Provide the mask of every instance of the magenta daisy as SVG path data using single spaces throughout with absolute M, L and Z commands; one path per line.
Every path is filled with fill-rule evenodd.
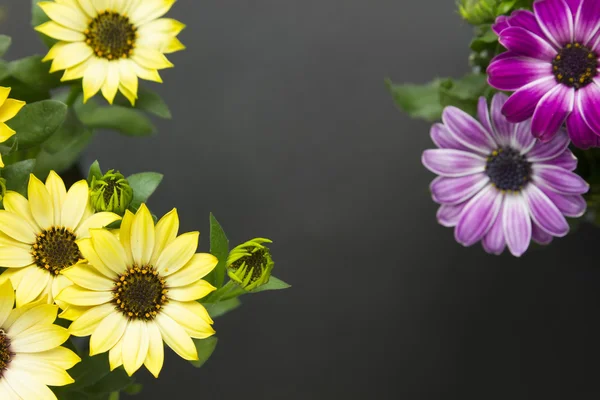
M 534 136 L 545 142 L 550 141 L 566 121 L 568 134 L 575 146 L 582 148 L 600 146 L 600 99 L 600 79 L 598 72 L 600 49 L 600 0 L 543 0 L 533 3 L 534 12 L 522 10 L 514 12 L 510 17 L 499 17 L 493 28 L 499 36 L 499 41 L 508 51 L 496 57 L 488 68 L 489 84 L 497 89 L 515 92 L 505 105 L 502 111 L 509 121 L 516 123 L 532 118 L 531 129 Z
M 485 98 L 480 98 L 478 114 L 480 122 L 456 107 L 447 107 L 442 114 L 443 124 L 434 124 L 431 130 L 431 138 L 438 148 L 424 151 L 421 162 L 431 171 L 439 175 L 430 186 L 434 201 L 442 205 L 437 214 L 438 221 L 444 226 L 455 227 L 455 239 L 465 246 L 470 246 L 481 240 L 484 248 L 488 253 L 501 254 L 506 246 L 513 255 L 520 256 L 527 250 L 532 239 L 541 244 L 547 244 L 555 237 L 562 237 L 570 231 L 565 217 L 579 217 L 585 212 L 586 203 L 581 194 L 588 192 L 588 184 L 573 172 L 577 164 L 577 160 L 568 148 L 569 139 L 565 131 L 561 130 L 547 143 L 538 142 L 531 134 L 531 121 L 512 124 L 500 113 L 507 99 L 505 94 L 496 94 L 493 99 L 490 114 Z

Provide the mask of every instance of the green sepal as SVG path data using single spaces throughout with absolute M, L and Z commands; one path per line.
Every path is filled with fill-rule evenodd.
M 74 108 L 80 121 L 86 126 L 95 129 L 109 129 L 117 131 L 125 135 L 132 136 L 147 136 L 152 135 L 156 132 L 156 128 L 148 118 L 140 112 L 133 109 L 116 105 L 108 106 L 100 106 L 91 98 L 85 105 L 79 100 L 74 104 Z
M 412 117 L 432 122 L 440 119 L 443 109 L 440 103 L 440 86 L 441 80 L 437 79 L 427 84 L 422 85 L 408 84 L 393 84 L 391 80 L 386 79 L 385 83 L 395 102 L 398 108 L 402 110 Z
M 147 202 L 149 198 L 155 191 L 163 179 L 163 175 L 155 172 L 144 172 L 131 175 L 126 178 L 130 186 L 133 190 L 133 199 L 130 204 L 130 210 L 137 210 L 141 204 Z
M 20 161 L 13 164 L 7 165 L 1 170 L 1 174 L 4 179 L 6 179 L 6 184 L 7 190 L 16 191 L 26 197 L 28 183 L 30 175 L 34 170 L 36 163 L 36 159 L 30 159 L 28 160 Z
M 48 0 L 32 0 L 32 15 L 31 24 L 34 28 L 46 22 L 50 21 L 50 19 L 37 3 Z M 38 33 L 39 36 L 44 43 L 47 47 L 51 47 L 59 41 L 49 37 L 42 33 Z
M 0 57 L 3 57 L 9 49 L 11 45 L 12 41 L 12 37 L 5 35 L 0 35 Z
M 229 252 L 229 241 L 222 227 L 212 213 L 210 213 L 209 221 L 210 223 L 210 253 L 218 259 L 218 264 L 204 279 L 210 283 L 218 289 L 223 286 L 226 269 L 226 264 Z
M 61 127 L 67 115 L 67 107 L 64 103 L 54 100 L 45 100 L 33 103 L 26 104 L 15 117 L 5 123 L 18 133 L 6 142 L 8 146 L 15 140 L 19 150 L 25 150 L 39 145 L 45 141 Z
M 164 119 L 171 119 L 172 117 L 171 111 L 166 103 L 159 94 L 145 87 L 139 87 L 138 92 L 138 97 L 133 108 L 130 102 L 120 92 L 115 99 L 115 104 L 128 108 L 132 108 L 149 113 Z
M 193 339 L 198 355 L 198 360 L 190 361 L 190 362 L 194 367 L 199 368 L 203 366 L 206 363 L 213 353 L 215 349 L 218 342 L 218 338 L 216 336 L 212 336 L 205 339 Z
M 104 176 L 100 168 L 99 162 L 100 161 L 96 160 L 91 165 L 89 169 L 87 180 L 89 186 L 91 184 L 93 179 L 100 179 Z
M 219 301 L 215 303 L 202 303 L 208 312 L 211 318 L 216 318 L 224 315 L 236 309 L 241 306 L 241 302 L 238 297 L 235 297 L 230 299 Z

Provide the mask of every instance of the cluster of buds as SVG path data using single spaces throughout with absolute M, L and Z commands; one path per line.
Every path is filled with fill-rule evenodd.
M 93 177 L 90 186 L 90 192 L 91 204 L 96 212 L 105 211 L 113 212 L 122 216 L 129 206 L 133 198 L 133 190 L 126 179 L 119 171 L 110 170 L 100 178 Z
M 265 284 L 269 281 L 274 264 L 269 249 L 262 244 L 267 243 L 272 243 L 271 240 L 263 238 L 255 238 L 236 247 L 229 254 L 226 264 L 229 277 L 246 291 L 251 291 Z

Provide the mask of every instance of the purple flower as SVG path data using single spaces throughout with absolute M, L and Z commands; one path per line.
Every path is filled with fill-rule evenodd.
M 514 12 L 510 17 L 499 17 L 493 27 L 499 38 L 499 42 L 509 50 L 497 56 L 488 67 L 489 84 L 497 89 L 515 92 L 506 103 L 501 112 L 512 122 L 522 122 L 532 117 L 531 130 L 534 136 L 545 142 L 550 141 L 565 122 L 573 144 L 581 148 L 600 146 L 600 109 L 600 78 L 598 72 L 600 49 L 600 0 L 542 0 L 534 3 L 533 12 L 522 10 Z
M 548 244 L 554 236 L 561 237 L 570 231 L 565 217 L 579 217 L 585 212 L 586 203 L 581 194 L 588 192 L 589 185 L 573 172 L 577 164 L 577 160 L 568 148 L 569 138 L 562 128 L 548 143 L 540 143 L 531 134 L 531 120 L 515 124 L 508 121 L 500 112 L 507 102 L 507 95 L 498 94 L 493 98 L 490 114 L 485 98 L 480 98 L 478 113 L 480 122 L 456 107 L 447 107 L 442 114 L 443 124 L 434 124 L 431 130 L 431 138 L 438 148 L 424 151 L 421 162 L 431 171 L 439 175 L 430 185 L 433 200 L 441 205 L 437 214 L 438 221 L 444 226 L 455 227 L 455 239 L 464 246 L 470 246 L 481 240 L 484 248 L 488 253 L 501 254 L 507 245 L 512 255 L 519 256 L 526 251 L 532 239 L 541 244 Z

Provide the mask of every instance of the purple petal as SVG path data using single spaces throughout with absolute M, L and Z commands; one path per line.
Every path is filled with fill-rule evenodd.
M 557 54 L 557 50 L 545 40 L 525 29 L 520 27 L 510 27 L 504 30 L 503 30 L 499 38 L 499 42 L 510 51 L 522 56 L 529 57 L 549 62 L 551 62 Z
M 570 150 L 565 150 L 562 154 L 555 158 L 547 161 L 542 164 L 552 165 L 563 168 L 569 171 L 574 171 L 577 166 L 577 159 Z
M 489 132 L 484 129 L 482 125 L 467 113 L 455 107 L 451 106 L 445 108 L 442 115 L 442 119 L 445 125 L 458 142 L 471 149 L 482 154 L 487 155 L 496 148 L 496 144 Z
M 559 48 L 568 43 L 573 42 L 573 30 L 574 32 L 573 16 L 569 7 L 563 0 L 545 0 L 535 2 L 533 6 L 536 18 L 542 30 L 550 40 Z
M 544 142 L 549 141 L 556 133 L 565 121 L 570 112 L 573 110 L 574 96 L 574 89 L 563 85 L 558 85 L 542 97 L 534 113 L 532 120 L 532 134 Z
M 462 213 L 459 221 L 455 229 L 455 237 L 457 241 L 465 246 L 469 246 L 480 240 L 487 232 L 495 221 L 502 204 L 503 195 L 491 185 L 488 185 L 467 203 Z
M 484 173 L 480 173 L 456 178 L 438 177 L 431 183 L 430 188 L 432 195 L 434 201 L 441 204 L 447 204 L 454 205 L 464 202 L 472 197 L 484 187 L 489 181 L 489 177 Z
M 581 117 L 589 128 L 596 134 L 600 135 L 600 88 L 595 79 L 594 82 L 579 90 L 578 109 Z
M 508 120 L 514 123 L 524 121 L 532 117 L 537 106 L 542 97 L 546 94 L 558 84 L 554 76 L 551 76 L 532 82 L 513 93 L 503 107 L 502 112 Z
M 532 239 L 537 243 L 542 245 L 546 245 L 552 242 L 553 238 L 554 237 L 543 230 L 533 221 L 532 222 Z
M 455 138 L 444 125 L 440 123 L 436 123 L 431 127 L 430 134 L 432 140 L 439 148 L 443 148 L 461 150 L 465 151 L 470 152 L 470 150 L 455 139 Z
M 503 218 L 502 216 L 503 212 L 502 208 L 501 208 L 495 221 L 492 226 L 482 240 L 482 244 L 485 251 L 491 254 L 499 255 L 505 250 L 506 244 L 503 227 Z
M 459 220 L 461 214 L 463 210 L 467 203 L 466 202 L 461 204 L 455 205 L 450 205 L 444 204 L 439 207 L 437 214 L 437 219 L 440 224 L 446 227 L 452 227 L 456 226 Z
M 528 249 L 532 233 L 531 222 L 526 202 L 522 195 L 506 195 L 504 200 L 503 215 L 503 229 L 506 242 L 510 251 L 514 256 L 519 257 Z
M 564 152 L 567 148 L 570 142 L 569 137 L 564 129 L 560 129 L 558 133 L 547 143 L 537 142 L 527 156 L 528 161 L 535 162 L 544 161 L 555 158 Z
M 600 3 L 596 0 L 588 1 L 583 1 L 577 11 L 574 19 L 575 23 L 574 40 L 585 45 L 588 45 L 600 27 Z
M 527 154 L 533 147 L 537 143 L 536 138 L 532 135 L 531 130 L 531 120 L 527 120 L 520 123 L 516 124 L 515 129 L 513 135 L 511 139 L 511 146 L 515 149 L 519 150 L 521 155 Z
M 587 204 L 584 198 L 580 195 L 565 195 L 554 192 L 551 190 L 540 185 L 539 188 L 556 206 L 565 216 L 576 218 L 580 217 L 584 214 L 587 207 Z
M 492 123 L 497 139 L 498 144 L 505 146 L 505 145 L 509 144 L 515 128 L 515 125 L 510 123 L 502 113 L 502 109 L 508 98 L 508 96 L 502 93 L 498 93 L 493 96 L 491 107 L 491 115 Z
M 527 10 L 517 10 L 512 13 L 510 18 L 508 19 L 508 23 L 510 26 L 521 27 L 529 31 L 543 39 L 548 39 L 544 33 L 539 25 L 535 16 L 531 11 Z
M 569 7 L 573 16 L 577 15 L 577 11 L 582 1 L 583 0 L 565 0 L 565 1 Z M 575 24 L 575 29 L 577 29 L 577 27 Z
M 486 98 L 482 96 L 479 98 L 478 105 L 478 118 L 483 127 L 493 136 L 495 140 L 498 140 L 493 129 L 491 123 L 490 115 Z
M 522 192 L 527 202 L 531 217 L 538 226 L 547 233 L 559 237 L 565 236 L 569 232 L 569 227 L 565 218 L 555 205 L 548 198 L 536 185 L 531 184 Z
M 590 128 L 584 120 L 582 102 L 582 93 L 586 90 L 584 88 L 575 92 L 574 109 L 567 119 L 567 128 L 569 136 L 576 147 L 583 149 L 587 149 L 591 147 L 596 147 L 600 144 L 600 139 Z
M 499 35 L 501 31 L 509 27 L 506 16 L 500 15 L 502 16 L 498 16 L 495 22 L 492 26 L 493 31 L 497 34 Z
M 422 157 L 422 162 L 426 168 L 439 175 L 449 177 L 458 177 L 483 172 L 487 163 L 485 159 L 475 154 L 463 151 L 450 149 L 430 149 L 424 151 Z
M 551 63 L 544 62 L 530 58 L 522 57 L 515 57 L 501 58 L 495 57 L 487 69 L 488 77 L 488 83 L 493 87 L 500 90 L 515 91 L 528 84 L 543 78 L 553 76 Z
M 544 164 L 534 164 L 532 167 L 533 175 L 532 177 L 535 182 L 552 190 L 558 193 L 570 195 L 577 195 L 586 193 L 589 189 L 589 185 L 580 177 L 574 173 L 558 167 Z

